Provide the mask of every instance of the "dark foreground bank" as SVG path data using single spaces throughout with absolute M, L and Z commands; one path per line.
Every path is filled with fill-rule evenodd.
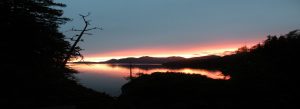
M 248 82 L 244 83 L 240 83 L 240 81 L 230 80 L 215 80 L 209 79 L 200 75 L 193 74 L 171 73 L 161 73 L 157 72 L 149 75 L 142 75 L 138 78 L 134 79 L 122 87 L 122 94 L 119 99 L 121 103 L 122 107 L 130 109 L 217 109 L 248 108 L 291 108 L 294 106 L 296 106 L 295 101 L 296 96 L 292 89 L 279 89 L 286 87 L 279 86 L 268 84 L 263 83 L 259 84 Z

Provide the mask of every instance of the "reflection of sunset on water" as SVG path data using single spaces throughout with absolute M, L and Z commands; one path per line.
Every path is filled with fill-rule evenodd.
M 129 76 L 129 71 L 130 73 L 129 66 L 114 65 L 104 64 L 71 64 L 70 66 L 80 72 L 87 73 L 85 72 L 92 73 L 105 75 L 109 75 L 115 77 L 125 77 Z M 189 74 L 199 74 L 205 76 L 209 78 L 216 79 L 223 79 L 227 80 L 230 79 L 230 76 L 225 76 L 221 71 L 213 70 L 215 71 L 210 70 L 198 69 L 188 68 L 176 69 L 172 69 L 164 68 L 159 65 L 155 65 L 159 68 L 151 68 L 145 69 L 137 67 L 134 67 L 131 69 L 134 77 L 136 74 L 141 73 L 146 74 L 150 74 L 154 72 L 177 72 Z
M 109 64 L 69 64 L 70 67 L 80 72 L 81 73 L 91 73 L 95 74 L 108 75 L 114 77 L 124 77 L 128 76 L 129 69 L 128 71 L 128 69 L 116 66 L 113 67 L 108 65 Z
M 88 88 L 90 88 L 100 92 L 105 92 L 113 96 L 118 96 L 121 92 L 121 88 L 124 84 L 128 82 L 128 78 L 130 77 L 130 65 L 126 64 L 75 64 L 69 63 L 68 66 L 80 72 L 74 75 L 78 80 L 79 83 Z M 198 74 L 203 75 L 209 78 L 216 79 L 222 79 L 226 80 L 230 79 L 230 76 L 224 76 L 222 72 L 218 71 L 212 71 L 201 69 L 184 68 L 182 69 L 171 69 L 165 68 L 161 65 L 157 64 L 149 64 L 145 65 L 139 64 L 141 65 L 132 65 L 131 69 L 132 73 L 132 76 L 135 77 L 140 73 L 146 74 L 150 74 L 154 72 L 177 72 L 189 74 Z

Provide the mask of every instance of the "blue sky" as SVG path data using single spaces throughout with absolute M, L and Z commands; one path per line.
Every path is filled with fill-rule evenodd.
M 177 47 L 179 51 L 185 47 L 209 46 L 209 44 L 215 44 L 223 42 L 230 42 L 234 39 L 236 43 L 246 44 L 258 39 L 263 39 L 266 35 L 273 34 L 284 34 L 295 29 L 300 29 L 300 0 L 55 0 L 67 4 L 64 15 L 74 20 L 62 26 L 61 30 L 69 37 L 75 33 L 65 31 L 73 27 L 80 28 L 83 24 L 78 14 L 91 13 L 90 19 L 92 26 L 104 27 L 103 31 L 91 31 L 94 35 L 84 37 L 85 41 L 80 43 L 80 46 L 85 49 L 82 53 L 87 56 L 94 54 L 108 54 L 115 51 L 123 51 L 131 49 L 162 48 L 176 50 Z

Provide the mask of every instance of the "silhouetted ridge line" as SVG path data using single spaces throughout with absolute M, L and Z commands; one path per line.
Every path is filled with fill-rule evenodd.
M 103 62 L 106 63 L 130 63 L 135 64 L 133 63 L 138 64 L 160 64 L 168 62 L 177 61 L 183 60 L 186 58 L 180 57 L 164 57 L 166 58 L 162 57 L 156 57 L 142 56 L 144 57 L 134 58 L 133 57 L 118 59 L 113 59 Z
M 208 68 L 220 68 L 237 66 L 244 65 L 258 66 L 262 65 L 266 65 L 276 67 L 280 67 L 290 65 L 295 65 L 294 62 L 298 62 L 295 60 L 299 60 L 300 52 L 300 39 L 299 30 L 294 30 L 285 35 L 279 36 L 270 36 L 272 35 L 267 36 L 267 39 L 263 41 L 263 43 L 255 45 L 255 46 L 249 48 L 245 46 L 239 48 L 234 54 L 228 55 L 222 57 L 216 56 L 209 57 L 205 59 L 205 58 L 200 59 L 194 58 L 184 60 L 169 62 L 163 64 L 164 66 L 173 67 L 185 67 Z

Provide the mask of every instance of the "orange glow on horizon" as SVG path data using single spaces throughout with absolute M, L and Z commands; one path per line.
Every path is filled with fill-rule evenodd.
M 122 50 L 107 52 L 103 53 L 87 54 L 84 55 L 84 61 L 88 61 L 95 62 L 105 61 L 111 59 L 117 59 L 131 57 L 139 57 L 144 56 L 159 57 L 163 57 L 178 56 L 186 58 L 196 57 L 210 55 L 217 55 L 222 56 L 226 55 L 226 54 L 234 51 L 243 46 L 247 46 L 250 47 L 254 45 L 259 43 L 261 40 L 259 39 L 255 39 L 257 40 L 248 41 L 247 43 L 240 41 L 233 41 L 220 43 L 212 44 L 198 44 L 182 45 L 170 47 L 155 47 L 151 48 L 147 47 L 144 47 L 132 49 Z M 78 61 L 80 60 L 75 60 Z

